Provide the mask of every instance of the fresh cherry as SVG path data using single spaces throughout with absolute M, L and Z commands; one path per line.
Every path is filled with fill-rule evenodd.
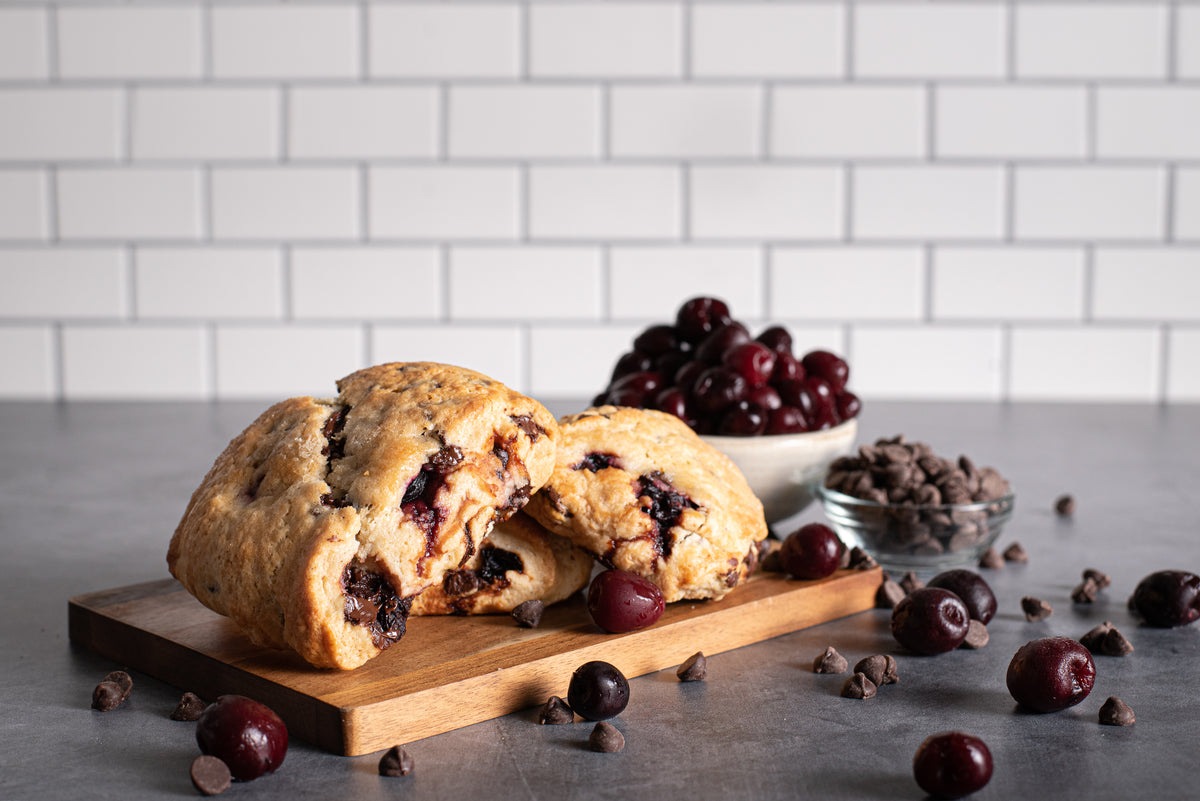
M 785 405 L 770 411 L 765 433 L 769 435 L 775 435 L 801 433 L 808 431 L 808 425 L 801 411 L 794 406 Z
M 665 608 L 664 600 L 661 590 L 649 580 L 632 573 L 613 569 L 599 573 L 592 581 L 588 593 L 587 608 L 595 623 L 606 631 L 612 633 L 622 633 L 650 626 L 659 619 Z
M 746 399 L 751 402 L 757 404 L 767 411 L 773 410 L 782 406 L 782 400 L 777 390 L 769 386 L 761 386 L 751 389 L 748 393 Z
M 765 386 L 772 376 L 777 358 L 776 353 L 760 342 L 746 342 L 725 351 L 722 357 L 722 364 L 743 376 L 751 387 Z
M 646 353 L 637 350 L 633 350 L 623 354 L 618 358 L 610 378 L 610 384 L 629 374 L 653 370 L 654 360 Z
M 840 392 L 845 388 L 849 374 L 849 368 L 846 362 L 838 356 L 828 351 L 818 350 L 807 353 L 802 359 L 802 363 L 807 373 L 824 378 L 830 385 L 834 393 Z
M 938 574 L 927 582 L 926 586 L 948 590 L 958 596 L 963 602 L 971 618 L 986 624 L 991 620 L 997 610 L 997 601 L 989 585 L 978 573 L 964 569 L 954 569 Z
M 1057 711 L 1079 704 L 1091 692 L 1095 679 L 1095 665 L 1089 650 L 1076 640 L 1064 637 L 1050 637 L 1031 641 L 1020 648 L 1012 658 L 1006 676 L 1007 686 L 1013 698 L 1023 707 L 1042 714 Z
M 675 327 L 670 325 L 660 324 L 650 326 L 637 336 L 633 342 L 634 349 L 652 357 L 656 357 L 678 350 L 679 341 Z
M 718 299 L 706 297 L 697 297 L 684 302 L 677 312 L 676 323 L 677 333 L 683 340 L 694 343 L 698 342 L 715 329 L 732 321 L 728 307 L 724 302 Z
M 815 421 L 831 416 L 834 406 L 834 397 L 832 389 L 828 381 L 821 377 L 810 374 L 802 380 L 798 398 L 798 405 L 804 412 L 812 428 L 816 428 Z
M 1151 626 L 1166 628 L 1187 625 L 1200 618 L 1200 576 L 1187 571 L 1163 570 L 1150 574 L 1139 582 L 1131 599 L 1132 608 Z
M 809 523 L 788 535 L 781 547 L 779 553 L 780 563 L 786 573 L 798 578 L 811 580 L 824 578 L 834 573 L 838 568 L 843 548 L 841 541 L 833 530 L 821 523 Z
M 764 433 L 767 425 L 767 412 L 759 405 L 746 400 L 742 400 L 735 403 L 724 411 L 717 429 L 718 434 L 730 436 L 757 436 Z
M 614 382 L 609 388 L 608 395 L 613 404 L 623 406 L 640 407 L 644 405 L 647 398 L 652 397 L 662 386 L 662 375 L 652 371 L 644 371 L 626 375 Z
M 844 421 L 856 417 L 861 409 L 861 401 L 857 395 L 851 392 L 845 390 L 836 394 L 835 401 L 835 406 L 838 417 Z
M 234 779 L 238 781 L 249 781 L 276 770 L 284 760 L 288 746 L 288 733 L 285 725 L 275 712 L 263 704 L 242 696 L 223 695 L 206 708 L 197 722 L 196 737 L 202 753 L 217 757 L 227 764 Z
M 674 384 L 684 392 L 691 392 L 699 376 L 709 368 L 705 363 L 694 359 L 684 363 L 674 374 Z
M 677 417 L 691 425 L 695 419 L 687 396 L 677 387 L 671 387 L 657 392 L 654 401 L 654 408 Z
M 938 799 L 956 799 L 979 790 L 987 784 L 993 774 L 993 761 L 990 751 L 984 742 L 977 737 L 958 731 L 948 731 L 927 737 L 915 752 L 913 763 L 914 778 L 921 789 Z
M 760 333 L 755 339 L 777 353 L 791 355 L 793 341 L 791 336 L 787 329 L 782 326 L 771 326 Z
M 925 587 L 913 591 L 897 603 L 893 610 L 891 621 L 891 629 L 894 637 L 901 645 L 918 654 L 934 655 L 953 650 L 961 645 L 967 634 L 970 617 L 962 600 L 952 592 L 941 588 Z
M 724 368 L 712 367 L 701 373 L 692 389 L 692 401 L 697 412 L 702 415 L 715 416 L 736 402 L 745 399 L 749 389 L 744 378 Z
M 592 661 L 584 664 L 575 670 L 569 684 L 567 700 L 571 709 L 585 719 L 597 721 L 612 718 L 619 714 L 626 708 L 629 698 L 629 685 L 624 675 L 615 666 L 603 661 Z
M 799 382 L 806 376 L 802 363 L 790 353 L 777 353 L 776 362 L 769 382 L 778 388 L 786 382 L 792 381 Z
M 727 352 L 751 341 L 749 333 L 745 326 L 739 322 L 732 322 L 715 330 L 704 339 L 697 347 L 695 351 L 695 357 L 711 365 L 720 365 Z

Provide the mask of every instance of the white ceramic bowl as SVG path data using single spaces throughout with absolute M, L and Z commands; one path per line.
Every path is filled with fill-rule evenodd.
M 813 501 L 811 486 L 823 482 L 831 462 L 840 456 L 852 453 L 856 444 L 857 421 L 853 418 L 833 428 L 805 433 L 757 437 L 703 436 L 704 440 L 728 456 L 741 470 L 755 494 L 762 501 L 767 522 L 773 524 L 799 513 Z

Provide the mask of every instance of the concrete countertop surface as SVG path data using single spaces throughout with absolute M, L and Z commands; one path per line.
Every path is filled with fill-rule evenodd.
M 1143 575 L 1162 568 L 1200 570 L 1200 407 L 942 403 L 867 403 L 860 421 L 859 443 L 898 433 L 927 442 L 942 456 L 964 454 L 1007 475 L 1017 491 L 1016 510 L 998 545 L 1020 541 L 1031 555 L 1028 564 L 983 572 L 1000 602 L 987 648 L 922 658 L 905 653 L 891 638 L 886 610 L 870 611 L 712 657 L 706 682 L 679 683 L 671 669 L 631 680 L 631 704 L 615 722 L 628 743 L 620 754 L 597 754 L 585 748 L 591 725 L 537 726 L 533 709 L 406 745 L 417 766 L 409 777 L 385 780 L 376 773 L 379 754 L 346 759 L 294 740 L 279 772 L 228 791 L 226 798 L 588 799 L 924 798 L 912 777 L 912 754 L 927 735 L 954 728 L 973 733 L 989 744 L 996 766 L 992 781 L 972 798 L 1165 799 L 1199 797 L 1200 624 L 1166 631 L 1138 626 L 1125 601 Z M 165 547 L 189 496 L 221 449 L 267 404 L 223 403 L 0 403 L 0 699 L 0 800 L 196 797 L 187 772 L 195 754 L 194 725 L 167 719 L 182 690 L 134 671 L 135 691 L 127 704 L 108 714 L 90 710 L 91 689 L 108 672 L 121 666 L 68 642 L 67 599 L 83 593 L 167 577 Z M 1041 635 L 1078 637 L 1103 619 L 1114 622 L 1137 649 L 1126 658 L 1098 657 L 1095 689 L 1081 704 L 1063 712 L 1039 716 L 1018 711 L 1004 684 L 1008 662 L 1019 646 Z M 838 697 L 843 677 L 815 675 L 810 664 L 829 644 L 854 661 L 874 653 L 894 653 L 901 679 L 865 702 Z M 1087 566 L 1109 572 L 1114 582 L 1092 605 L 1072 605 L 1069 595 Z M 1125 728 L 1099 726 L 1096 713 L 1107 696 L 1120 696 L 1136 711 L 1137 723 Z M 1038 624 L 1025 621 L 1018 602 L 1027 594 L 1049 601 L 1055 614 Z M 1074 517 L 1061 520 L 1052 509 L 1057 495 L 1070 492 L 1078 501 Z M 823 515 L 812 507 L 780 527 L 786 531 Z M 576 411 L 581 404 L 547 403 L 557 413 Z

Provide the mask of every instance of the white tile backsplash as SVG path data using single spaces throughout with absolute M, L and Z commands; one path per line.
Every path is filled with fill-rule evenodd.
M 1200 284 L 1200 5 L 1193 0 L 789 0 L 435 1 L 376 2 L 159 0 L 39 3 L 25 0 L 0 8 L 0 278 L 0 353 L 7 358 L 0 398 L 277 397 L 306 386 L 328 394 L 336 377 L 371 360 L 431 358 L 468 365 L 549 397 L 591 397 L 644 324 L 670 320 L 686 297 L 717 295 L 755 330 L 775 320 L 791 327 L 798 350 L 823 346 L 849 353 L 859 394 L 872 397 L 1196 401 Z M 1089 353 L 1109 347 L 1124 367 L 1105 371 Z

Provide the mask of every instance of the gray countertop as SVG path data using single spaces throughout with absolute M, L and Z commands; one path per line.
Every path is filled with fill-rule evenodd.
M 869 403 L 861 420 L 860 442 L 902 432 L 949 456 L 964 453 L 1007 474 L 1018 492 L 1016 511 L 1000 545 L 1019 540 L 1032 556 L 1028 564 L 985 573 L 1000 602 L 987 648 L 922 658 L 901 653 L 889 634 L 887 611 L 871 611 L 709 658 L 708 681 L 682 685 L 670 670 L 631 680 L 631 704 L 616 721 L 628 744 L 620 754 L 593 754 L 584 747 L 591 725 L 537 726 L 530 710 L 409 744 L 417 770 L 402 780 L 377 776 L 378 755 L 350 758 L 329 755 L 295 740 L 279 773 L 231 789 L 229 798 L 623 798 L 923 798 L 910 771 L 913 753 L 924 736 L 952 728 L 981 736 L 993 752 L 996 774 L 977 799 L 1026 797 L 1112 799 L 1197 797 L 1200 625 L 1168 631 L 1139 627 L 1124 606 L 1139 578 L 1159 568 L 1199 569 L 1200 407 Z M 42 404 L 0 403 L 0 600 L 0 694 L 0 799 L 196 797 L 187 770 L 197 752 L 192 725 L 167 719 L 181 690 L 137 673 L 132 700 L 111 713 L 90 710 L 90 690 L 105 673 L 120 666 L 72 645 L 67 638 L 67 598 L 81 593 L 166 577 L 166 543 L 193 488 L 226 443 L 261 410 L 262 404 Z M 1020 713 L 1005 688 L 1006 664 L 1019 646 L 1040 635 L 1078 636 L 1102 620 L 1112 620 L 1137 647 L 1127 658 L 1097 657 L 1097 681 L 1091 696 L 1073 709 L 1045 716 Z M 866 702 L 839 698 L 842 677 L 814 675 L 811 661 L 829 644 L 853 661 L 875 652 L 896 653 L 901 680 Z M 1068 595 L 1086 566 L 1107 571 L 1114 582 L 1091 607 L 1072 605 Z M 1127 729 L 1097 725 L 1097 708 L 1111 694 L 1123 698 L 1136 711 L 1137 723 Z M 1025 594 L 1051 602 L 1055 615 L 1038 624 L 1025 621 L 1018 603 Z M 1074 494 L 1079 505 L 1072 520 L 1057 519 L 1051 505 L 1064 491 Z M 812 507 L 784 528 L 822 516 Z M 557 413 L 574 407 L 549 403 Z

